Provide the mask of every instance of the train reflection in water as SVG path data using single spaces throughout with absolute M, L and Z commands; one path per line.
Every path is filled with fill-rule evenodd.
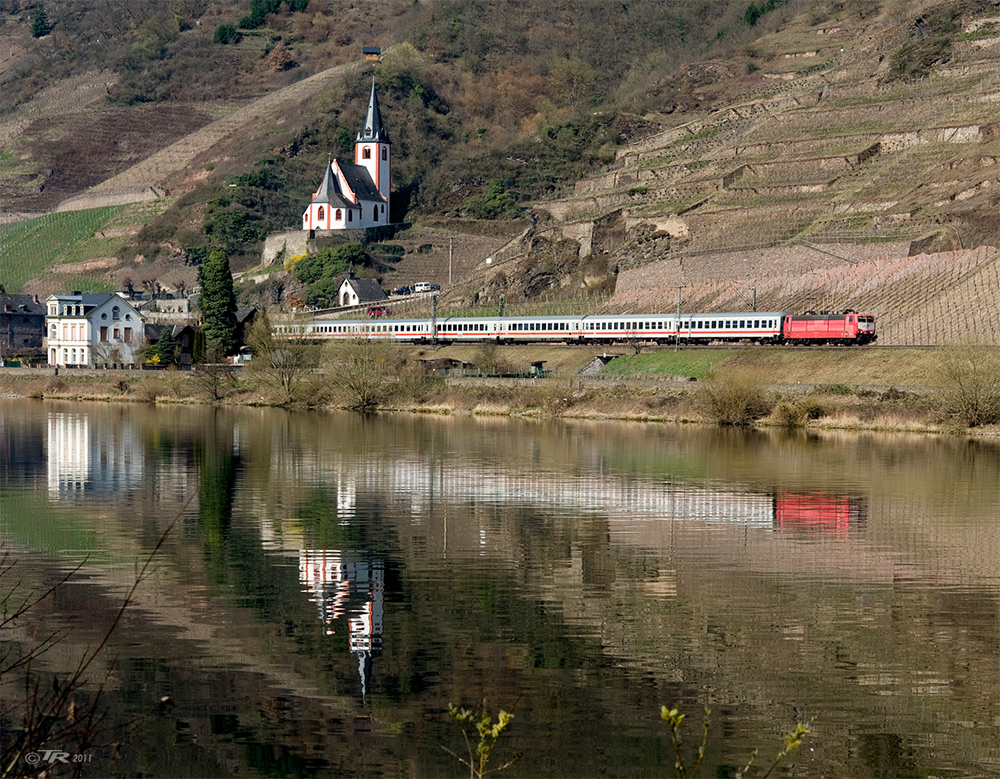
M 855 532 L 864 527 L 867 519 L 867 503 L 863 498 L 846 494 L 826 493 L 778 493 L 775 498 L 774 507 L 774 526 L 777 531 L 823 533 L 845 536 L 851 531 Z

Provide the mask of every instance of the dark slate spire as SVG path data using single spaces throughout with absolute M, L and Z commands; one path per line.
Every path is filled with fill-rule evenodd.
M 381 118 L 375 86 L 374 75 L 373 79 L 368 109 L 364 127 L 357 137 L 356 142 L 366 142 L 371 141 L 389 143 L 389 139 Z
M 325 174 L 319 189 L 312 202 L 317 203 L 331 203 L 331 193 L 336 193 L 336 186 L 332 169 L 332 160 L 328 160 Z

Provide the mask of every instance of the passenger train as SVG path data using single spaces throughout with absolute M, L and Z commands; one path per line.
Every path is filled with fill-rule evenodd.
M 875 317 L 848 310 L 843 312 L 796 315 L 789 312 L 753 312 L 686 314 L 639 314 L 491 317 L 447 317 L 414 319 L 328 320 L 319 319 L 277 325 L 274 332 L 278 337 L 328 341 L 371 338 L 418 344 L 437 343 L 441 344 L 491 342 L 502 344 L 525 344 L 545 342 L 576 344 L 602 344 L 652 342 L 664 344 L 685 343 L 832 344 L 861 345 L 873 342 L 877 339 Z

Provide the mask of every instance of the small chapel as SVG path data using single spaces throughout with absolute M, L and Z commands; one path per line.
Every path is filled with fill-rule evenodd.
M 375 85 L 374 77 L 365 122 L 355 141 L 355 159 L 353 164 L 334 160 L 329 161 L 321 184 L 303 214 L 302 230 L 341 230 L 386 225 L 389 221 L 390 170 L 391 153 L 389 137 L 382 122 Z

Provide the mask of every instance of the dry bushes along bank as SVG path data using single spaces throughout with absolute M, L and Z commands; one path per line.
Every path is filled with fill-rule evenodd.
M 314 349 L 274 342 L 266 333 L 257 333 L 254 360 L 240 372 L 221 365 L 199 365 L 195 371 L 63 371 L 57 376 L 46 370 L 8 369 L 0 370 L 0 394 L 27 397 L 159 403 L 204 403 L 504 415 L 517 415 L 707 423 L 721 425 L 913 430 L 940 432 L 971 430 L 990 435 L 1000 423 L 1000 351 L 974 344 L 931 353 L 925 352 L 891 374 L 873 375 L 857 366 L 892 361 L 881 354 L 833 352 L 832 363 L 851 361 L 847 370 L 818 361 L 807 369 L 800 355 L 789 355 L 779 350 L 744 350 L 718 360 L 698 381 L 680 380 L 676 353 L 668 353 L 669 374 L 658 374 L 645 359 L 641 373 L 582 377 L 570 366 L 547 378 L 445 377 L 428 372 L 422 361 L 427 352 L 366 340 Z M 479 357 L 494 365 L 524 363 L 527 353 L 479 349 Z M 921 384 L 877 386 L 858 383 L 859 376 L 865 379 L 917 376 Z M 855 381 L 822 381 L 841 377 Z M 817 381 L 801 381 L 811 373 Z

